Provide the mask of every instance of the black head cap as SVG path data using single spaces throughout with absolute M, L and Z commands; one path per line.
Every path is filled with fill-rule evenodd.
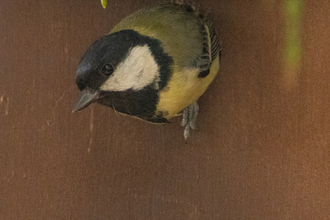
M 81 91 L 87 88 L 94 90 L 98 89 L 108 78 L 112 73 L 118 64 L 123 60 L 124 60 L 128 53 L 130 48 L 134 46 L 139 39 L 136 36 L 132 35 L 132 32 L 128 30 L 124 30 L 103 37 L 93 43 L 86 52 L 83 56 L 79 63 L 76 78 L 76 83 Z
M 82 92 L 79 100 L 73 111 L 79 111 L 86 107 L 90 104 L 96 101 L 99 97 L 99 88 L 111 75 L 117 66 L 126 56 L 136 40 L 136 37 L 132 36 L 130 31 L 125 30 L 123 31 L 117 32 L 103 37 L 96 41 L 91 45 L 83 56 L 79 63 L 76 78 L 76 83 L 78 87 Z

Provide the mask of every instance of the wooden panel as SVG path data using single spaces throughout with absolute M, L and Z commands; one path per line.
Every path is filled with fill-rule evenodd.
M 0 212 L 0 219 L 233 219 L 330 219 L 330 213 L 330 145 L 329 87 L 330 52 L 329 5 L 324 1 L 307 1 L 301 6 L 299 0 L 291 0 L 286 4 L 276 1 L 196 1 L 196 5 L 209 13 L 221 38 L 223 49 L 220 74 L 200 100 L 200 114 L 198 120 L 198 129 L 186 144 L 183 139 L 179 118 L 164 126 L 154 125 L 116 113 L 110 109 L 99 105 L 92 105 L 80 113 L 72 114 L 71 111 L 79 93 L 74 81 L 78 61 L 90 43 L 106 33 L 125 16 L 142 7 L 155 4 L 151 0 L 129 1 L 109 0 L 107 9 L 103 10 L 99 1 L 23 1 L 1 0 L 0 5 Z

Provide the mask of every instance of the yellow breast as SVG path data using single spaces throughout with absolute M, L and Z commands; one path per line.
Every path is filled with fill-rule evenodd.
M 180 111 L 181 111 L 191 103 L 196 100 L 205 92 L 207 88 L 215 78 L 219 70 L 219 55 L 213 62 L 208 76 L 204 78 L 198 78 L 199 69 L 195 68 L 184 68 L 180 70 L 177 66 L 174 66 L 173 75 L 168 84 L 163 90 L 159 92 L 159 101 L 156 112 L 162 112 L 164 117 L 167 119 L 177 116 Z

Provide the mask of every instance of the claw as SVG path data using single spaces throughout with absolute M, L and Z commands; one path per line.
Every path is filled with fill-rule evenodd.
M 190 129 L 189 125 L 186 125 L 184 131 L 184 138 L 186 142 L 187 140 L 190 136 Z
M 198 101 L 196 101 L 192 103 L 183 110 L 183 118 L 181 123 L 182 124 L 180 125 L 185 127 L 184 132 L 184 137 L 186 141 L 190 135 L 190 128 L 195 129 L 196 129 L 196 121 L 198 113 L 199 108 L 197 102 Z
M 181 126 L 183 126 L 183 127 L 187 125 L 188 121 L 188 119 L 189 113 L 188 115 L 189 108 L 188 110 L 189 107 L 190 106 L 186 107 L 183 111 L 182 117 L 184 117 L 182 119 Z

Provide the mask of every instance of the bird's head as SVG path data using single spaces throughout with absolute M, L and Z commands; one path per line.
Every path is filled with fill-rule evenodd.
M 76 83 L 81 92 L 81 97 L 72 112 L 79 111 L 96 101 L 99 102 L 103 98 L 102 94 L 114 92 L 139 91 L 147 87 L 159 90 L 160 73 L 160 69 L 147 41 L 134 31 L 130 30 L 124 30 L 103 37 L 92 44 L 83 56 L 79 64 L 76 77 Z

